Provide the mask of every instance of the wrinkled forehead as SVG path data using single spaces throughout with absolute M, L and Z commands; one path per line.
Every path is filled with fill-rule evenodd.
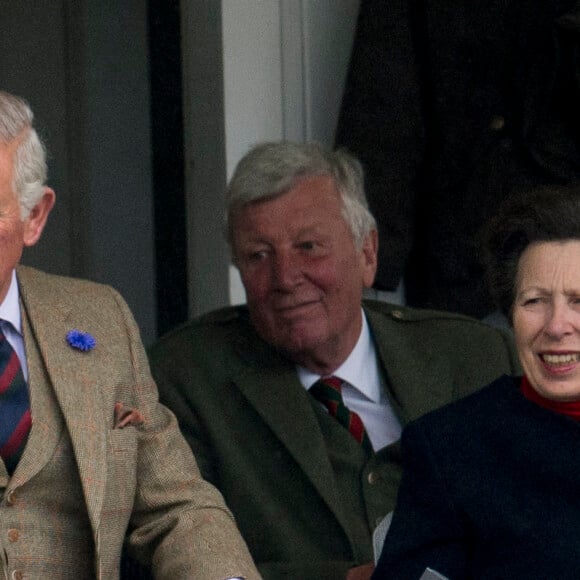
M 274 197 L 260 199 L 243 205 L 230 215 L 229 232 L 231 242 L 243 230 L 246 234 L 251 233 L 252 229 L 276 229 L 295 232 L 315 228 L 313 227 L 336 229 L 341 221 L 348 226 L 344 213 L 343 203 L 332 179 L 328 175 L 304 178 L 287 191 Z
M 17 149 L 17 143 L 13 141 L 5 143 L 0 142 L 0 171 L 4 179 L 5 178 L 13 175 L 14 169 L 15 154 Z
M 526 288 L 535 288 L 545 290 L 561 287 L 570 291 L 575 287 L 575 292 L 580 292 L 580 239 L 568 239 L 566 240 L 535 242 L 529 245 L 521 255 L 518 264 L 516 282 L 516 290 L 520 291 Z

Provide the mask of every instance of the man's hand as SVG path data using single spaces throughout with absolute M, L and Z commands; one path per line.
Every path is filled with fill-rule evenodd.
M 369 563 L 364 565 L 358 566 L 350 569 L 347 574 L 345 580 L 369 580 L 374 570 L 374 563 Z

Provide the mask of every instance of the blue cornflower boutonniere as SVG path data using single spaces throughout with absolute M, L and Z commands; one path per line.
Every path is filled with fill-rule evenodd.
M 67 333 L 66 338 L 69 345 L 73 348 L 80 350 L 84 352 L 92 350 L 96 344 L 96 340 L 91 334 L 74 329 Z

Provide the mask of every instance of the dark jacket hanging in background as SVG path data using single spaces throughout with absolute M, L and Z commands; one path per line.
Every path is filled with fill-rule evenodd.
M 567 183 L 580 181 L 580 1 L 569 0 L 362 0 L 336 141 L 360 158 L 366 170 L 366 186 L 370 205 L 379 225 L 380 241 L 377 289 L 394 290 L 404 274 L 407 300 L 409 305 L 457 311 L 480 317 L 494 310 L 483 283 L 478 247 L 479 230 L 504 197 L 515 189 L 542 183 Z

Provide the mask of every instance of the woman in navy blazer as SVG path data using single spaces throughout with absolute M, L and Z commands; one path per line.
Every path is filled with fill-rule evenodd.
M 508 201 L 492 223 L 486 240 L 491 287 L 500 306 L 512 323 L 518 351 L 524 373 L 523 377 L 502 377 L 479 392 L 412 422 L 404 431 L 402 441 L 404 472 L 394 516 L 373 579 L 420 579 L 427 569 L 432 570 L 430 578 L 469 579 L 580 579 L 580 187 L 562 189 L 543 188 Z

